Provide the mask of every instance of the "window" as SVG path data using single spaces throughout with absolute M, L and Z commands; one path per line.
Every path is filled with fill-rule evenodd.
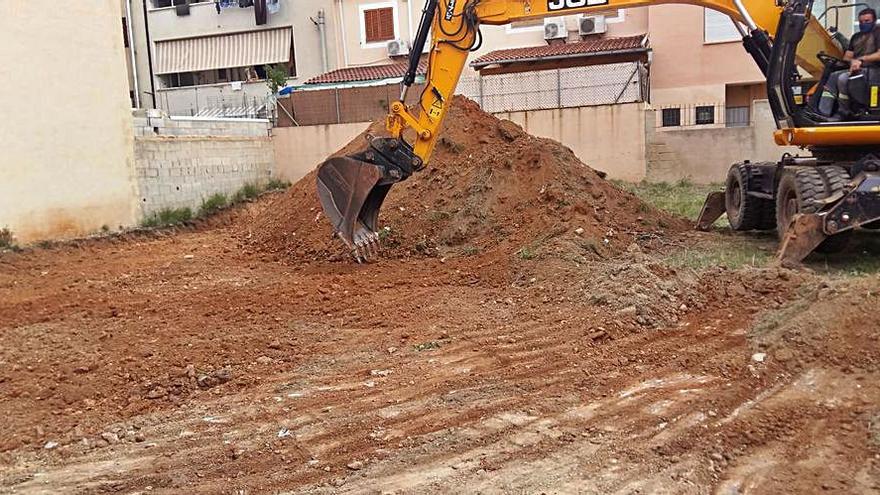
M 673 127 L 681 125 L 681 113 L 679 108 L 666 108 L 662 110 L 662 127 Z
M 162 8 L 174 6 L 185 3 L 185 0 L 151 0 L 152 8 Z M 208 2 L 213 2 L 213 0 L 189 0 L 188 3 L 191 4 L 201 3 Z
M 123 38 L 124 42 L 124 46 L 125 48 L 129 48 L 129 40 L 128 33 L 127 20 L 124 16 L 122 19 Z
M 697 106 L 695 109 L 695 122 L 697 125 L 714 124 L 714 106 Z
M 397 38 L 396 35 L 397 28 L 396 23 L 395 8 L 392 6 L 385 6 L 372 8 L 369 5 L 361 7 L 362 37 L 362 43 L 366 44 L 373 43 L 380 43 Z
M 704 42 L 708 43 L 737 41 L 741 41 L 742 37 L 734 25 L 730 17 L 719 12 L 706 8 L 704 11 Z
M 725 110 L 725 123 L 726 127 L 748 127 L 750 122 L 749 115 L 749 106 L 742 106 L 740 107 L 727 107 Z

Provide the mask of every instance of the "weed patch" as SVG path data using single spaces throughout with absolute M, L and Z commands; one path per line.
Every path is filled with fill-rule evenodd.
M 142 227 L 151 228 L 169 226 L 179 225 L 191 220 L 193 217 L 192 211 L 189 207 L 175 209 L 165 208 L 153 213 L 140 222 Z
M 228 205 L 228 201 L 226 195 L 222 193 L 216 193 L 203 200 L 199 210 L 199 217 L 205 217 L 217 213 Z

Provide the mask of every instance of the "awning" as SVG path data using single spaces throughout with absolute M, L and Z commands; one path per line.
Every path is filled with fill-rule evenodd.
M 167 40 L 157 41 L 155 49 L 156 61 L 156 74 L 164 74 L 261 65 L 287 62 L 290 58 L 292 34 L 292 27 L 244 32 L 231 34 Z

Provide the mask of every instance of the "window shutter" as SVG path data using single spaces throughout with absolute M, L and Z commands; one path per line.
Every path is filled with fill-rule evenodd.
M 395 37 L 394 24 L 394 13 L 393 8 L 385 8 L 365 10 L 363 14 L 364 16 L 365 41 L 369 43 L 390 40 Z

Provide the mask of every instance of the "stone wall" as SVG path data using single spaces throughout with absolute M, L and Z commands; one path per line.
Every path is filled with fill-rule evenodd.
M 162 116 L 137 115 L 134 119 L 135 141 L 135 170 L 142 213 L 146 216 L 161 209 L 190 207 L 195 213 L 204 200 L 216 192 L 230 196 L 247 183 L 264 183 L 270 176 L 274 168 L 274 155 L 268 121 L 256 119 L 169 118 Z

